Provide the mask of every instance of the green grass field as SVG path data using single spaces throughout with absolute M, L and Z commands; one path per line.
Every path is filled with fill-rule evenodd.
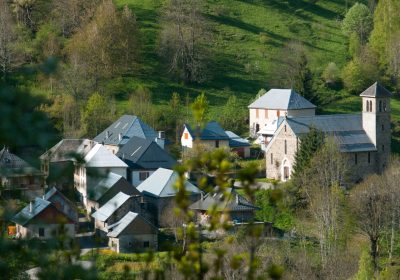
M 235 94 L 245 107 L 257 93 L 260 88 L 268 88 L 271 72 L 277 65 L 276 56 L 284 44 L 291 40 L 299 41 L 306 47 L 312 69 L 321 72 L 329 62 L 334 61 L 340 68 L 345 64 L 347 51 L 346 38 L 343 34 L 340 27 L 340 20 L 345 12 L 345 0 L 321 0 L 314 4 L 306 1 L 292 0 L 288 1 L 274 0 L 232 1 L 220 0 L 206 1 L 204 11 L 211 24 L 215 40 L 213 50 L 213 58 L 214 62 L 210 70 L 213 79 L 202 85 L 185 85 L 170 78 L 161 64 L 157 52 L 157 40 L 160 30 L 158 20 L 163 1 L 149 0 L 116 0 L 119 6 L 127 5 L 134 11 L 142 31 L 141 38 L 143 49 L 141 56 L 141 62 L 142 66 L 135 77 L 125 77 L 116 79 L 109 83 L 108 89 L 119 97 L 121 104 L 117 107 L 123 111 L 126 104 L 122 101 L 139 84 L 148 87 L 151 91 L 156 104 L 166 104 L 174 90 L 184 96 L 189 95 L 192 99 L 201 91 L 205 92 L 213 110 L 224 104 L 229 96 Z

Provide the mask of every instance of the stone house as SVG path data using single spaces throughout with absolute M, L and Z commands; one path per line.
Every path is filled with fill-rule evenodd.
M 390 99 L 391 93 L 378 83 L 377 82 L 360 94 L 362 101 L 362 114 L 349 114 L 323 115 L 304 117 L 285 117 L 280 120 L 280 124 L 274 136 L 268 145 L 266 151 L 266 177 L 285 181 L 290 179 L 294 162 L 295 153 L 300 146 L 300 136 L 305 134 L 309 131 L 310 127 L 314 127 L 322 131 L 327 135 L 332 136 L 338 143 L 341 151 L 347 159 L 351 170 L 351 180 L 358 181 L 367 174 L 375 172 L 380 172 L 387 166 L 391 151 L 390 103 Z
M 151 223 L 139 214 L 130 211 L 116 223 L 107 227 L 109 240 L 108 244 L 111 249 L 119 253 L 144 252 L 142 251 L 150 250 L 154 251 L 157 250 L 158 244 L 158 236 L 157 238 L 158 229 Z
M 148 204 L 148 210 L 155 218 L 155 224 L 161 227 L 166 227 L 170 226 L 172 212 L 171 212 L 175 202 L 175 198 L 177 191 L 175 187 L 175 184 L 178 179 L 178 174 L 172 170 L 163 168 L 159 168 L 147 179 L 136 188 L 141 192 L 144 199 Z M 194 202 L 199 199 L 201 192 L 202 191 L 188 181 L 185 181 L 185 189 L 190 200 Z
M 239 157 L 244 158 L 249 158 L 250 156 L 250 145 L 249 141 L 239 136 L 231 131 L 226 131 L 227 136 L 228 134 L 229 140 L 229 146 L 232 152 L 235 152 Z
M 106 178 L 98 178 L 97 180 L 93 180 L 91 184 L 88 186 L 87 207 L 86 209 L 88 213 L 92 213 L 97 210 L 101 207 L 117 194 L 120 192 L 132 196 L 141 196 L 140 192 L 133 186 L 121 175 L 111 172 L 106 175 Z
M 74 178 L 75 162 L 84 158 L 89 151 L 93 148 L 95 144 L 92 140 L 86 139 L 63 139 L 40 156 L 41 166 L 41 170 L 45 175 L 47 184 L 52 186 L 55 185 L 62 189 L 67 189 L 72 186 L 74 186 Z
M 49 201 L 37 198 L 29 204 L 13 217 L 11 221 L 16 223 L 16 237 L 24 239 L 33 238 L 37 238 L 45 240 L 57 237 L 62 232 L 63 235 L 73 238 L 75 235 L 75 223 L 64 213 L 57 209 L 55 205 Z
M 132 137 L 136 137 L 149 140 L 154 141 L 162 148 L 164 149 L 165 143 L 165 137 L 163 132 L 157 132 L 152 128 L 136 116 L 130 115 L 123 115 L 116 121 L 107 128 L 93 139 L 96 142 L 103 145 L 114 154 L 118 152 L 120 148 L 124 146 Z
M 196 145 L 200 145 L 210 150 L 213 149 L 223 147 L 229 148 L 229 137 L 219 124 L 214 121 L 210 121 L 212 122 L 208 122 L 202 130 L 198 129 L 194 131 L 188 124 L 184 124 L 184 129 L 181 138 L 181 144 L 184 149 L 192 148 Z
M 85 156 L 82 163 L 75 162 L 74 185 L 80 196 L 81 201 L 86 208 L 88 208 L 88 196 L 93 187 L 98 183 L 99 179 L 106 178 L 110 172 L 126 178 L 127 174 L 127 165 L 115 155 L 100 144 L 96 144 Z
M 52 203 L 58 210 L 62 212 L 77 225 L 78 225 L 79 221 L 79 213 L 75 203 L 70 200 L 59 190 L 55 187 L 52 187 L 51 189 L 46 192 L 43 198 L 44 199 Z
M 128 165 L 128 170 L 127 179 L 133 186 L 137 186 L 145 180 L 159 168 L 167 168 L 172 169 L 177 163 L 175 159 L 164 149 L 163 149 L 154 141 L 137 137 L 133 137 L 122 147 L 121 147 L 116 155 Z
M 304 98 L 292 89 L 271 89 L 248 106 L 249 112 L 250 136 L 260 138 L 258 142 L 265 147 L 271 139 L 278 126 L 277 120 L 281 117 L 288 116 L 288 117 L 307 116 L 314 116 L 315 112 L 316 106 Z
M 45 184 L 45 175 L 22 159 L 10 152 L 8 148 L 4 147 L 0 152 L 0 185 L 2 188 L 1 194 L 4 196 L 13 195 L 13 193 L 18 192 L 17 196 L 22 195 L 30 199 L 34 198 L 34 197 L 43 195 Z
M 189 207 L 196 212 L 196 217 L 197 223 L 204 226 L 207 225 L 210 218 L 207 212 L 211 207 L 217 207 L 217 210 L 226 214 L 227 214 L 226 218 L 234 223 L 246 223 L 254 220 L 255 211 L 260 209 L 254 205 L 236 191 L 235 188 L 230 188 L 225 191 L 229 194 L 227 198 L 224 197 L 222 193 L 211 192 L 203 196 Z

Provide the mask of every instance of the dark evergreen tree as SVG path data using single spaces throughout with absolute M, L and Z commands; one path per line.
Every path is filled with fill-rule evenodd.
M 311 160 L 316 152 L 321 148 L 324 143 L 325 136 L 323 132 L 314 127 L 310 127 L 310 131 L 306 134 L 300 137 L 300 142 L 301 144 L 295 155 L 295 163 L 293 167 L 293 178 L 297 178 L 309 165 Z

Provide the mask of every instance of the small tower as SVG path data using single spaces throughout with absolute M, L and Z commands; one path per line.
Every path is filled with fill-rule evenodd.
M 377 171 L 380 172 L 387 166 L 391 151 L 391 134 L 390 111 L 390 101 L 391 93 L 385 88 L 377 82 L 376 82 L 361 94 L 363 107 L 362 116 L 362 122 L 363 128 L 372 142 L 375 146 L 377 150 L 376 165 Z

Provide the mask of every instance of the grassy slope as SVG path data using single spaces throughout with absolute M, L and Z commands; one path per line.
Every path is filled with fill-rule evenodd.
M 127 77 L 115 80 L 110 86 L 110 90 L 121 93 L 127 93 L 139 84 L 143 84 L 150 88 L 153 93 L 156 103 L 161 104 L 166 102 L 173 91 L 193 97 L 200 91 L 205 91 L 212 106 L 218 106 L 224 104 L 230 94 L 234 94 L 246 105 L 262 87 L 268 88 L 268 78 L 276 62 L 274 58 L 285 42 L 294 39 L 304 43 L 309 53 L 312 68 L 322 70 L 331 60 L 341 66 L 345 63 L 346 39 L 342 34 L 338 20 L 344 12 L 344 0 L 320 0 L 315 6 L 299 0 L 286 2 L 280 0 L 230 1 L 223 0 L 213 1 L 207 1 L 205 6 L 206 14 L 213 26 L 215 38 L 214 57 L 215 62 L 211 70 L 213 78 L 209 83 L 200 86 L 196 85 L 187 86 L 173 81 L 166 75 L 164 70 L 158 61 L 156 46 L 160 27 L 157 21 L 161 6 L 161 1 L 151 0 L 116 0 L 119 6 L 127 4 L 134 11 L 143 30 L 142 39 L 144 50 L 142 57 L 143 67 L 138 78 Z M 121 108 L 127 103 L 122 102 Z

